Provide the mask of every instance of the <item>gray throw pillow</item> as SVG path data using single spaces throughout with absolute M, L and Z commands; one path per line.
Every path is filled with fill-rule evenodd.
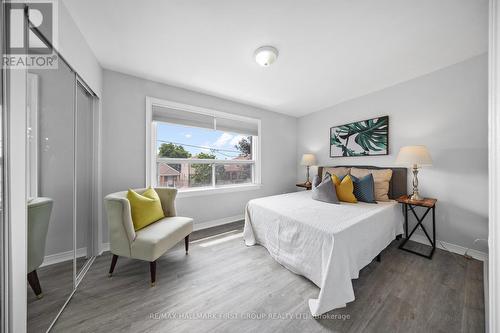
M 318 185 L 312 189 L 312 199 L 324 202 L 336 204 L 340 203 L 337 197 L 336 191 L 331 176 L 326 178 Z
M 315 175 L 312 182 L 312 187 L 313 189 L 319 185 L 320 185 L 321 181 L 322 181 L 319 175 Z M 326 172 L 323 178 L 323 181 L 331 178 L 331 174 L 327 172 Z
M 321 180 L 319 176 L 317 175 L 313 178 L 312 187 L 313 188 L 314 188 L 318 186 L 321 182 Z

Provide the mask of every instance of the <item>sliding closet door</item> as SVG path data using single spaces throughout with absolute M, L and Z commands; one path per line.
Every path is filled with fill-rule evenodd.
M 28 332 L 41 332 L 46 330 L 74 289 L 74 276 L 75 268 L 74 261 L 75 169 L 75 96 L 76 78 L 75 74 L 64 61 L 59 61 L 57 69 L 30 69 L 28 76 L 28 104 L 27 115 L 30 120 L 28 151 L 29 172 L 27 176 L 29 185 L 27 252 L 28 256 L 28 282 L 27 286 L 28 304 Z
M 4 211 L 4 193 L 3 189 L 4 183 L 4 172 L 3 168 L 4 162 L 3 144 L 5 144 L 5 140 L 3 137 L 3 115 L 5 112 L 4 91 L 5 87 L 5 78 L 6 78 L 2 62 L 0 65 L 0 331 L 6 331 L 6 322 L 5 318 L 7 313 L 5 292 L 6 288 L 4 279 L 6 266 L 5 253 L 4 249 L 5 245 L 4 238 L 5 229 Z M 4 22 L 4 12 L 3 14 L 4 6 L 0 1 L 0 54 L 4 55 Z
M 82 85 L 78 82 L 76 94 L 76 182 L 77 185 L 76 190 L 76 218 L 77 240 L 76 246 L 77 264 L 77 274 L 81 270 L 88 258 L 92 257 L 92 244 L 91 240 L 93 220 L 92 190 L 93 186 L 93 125 L 92 102 L 92 97 Z

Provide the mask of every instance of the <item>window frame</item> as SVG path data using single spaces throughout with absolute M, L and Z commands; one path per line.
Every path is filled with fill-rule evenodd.
M 252 118 L 233 114 L 207 108 L 190 105 L 162 99 L 146 96 L 146 158 L 145 187 L 156 186 L 156 164 L 158 160 L 170 163 L 177 163 L 189 161 L 189 164 L 212 164 L 214 171 L 216 165 L 225 164 L 253 164 L 252 182 L 248 183 L 231 185 L 221 185 L 217 186 L 215 183 L 215 173 L 213 170 L 212 181 L 212 186 L 196 187 L 183 189 L 179 189 L 178 197 L 183 197 L 250 190 L 260 189 L 262 185 L 261 180 L 261 120 L 257 118 Z M 171 158 L 156 158 L 156 125 L 153 119 L 153 106 L 169 108 L 221 118 L 230 119 L 257 124 L 258 135 L 252 137 L 252 160 L 231 160 L 209 159 L 193 159 Z

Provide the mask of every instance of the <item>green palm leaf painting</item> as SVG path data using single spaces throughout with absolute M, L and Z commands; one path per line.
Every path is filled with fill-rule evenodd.
M 388 137 L 389 121 L 388 116 L 380 117 L 330 128 L 330 157 L 360 156 L 381 155 L 388 155 Z

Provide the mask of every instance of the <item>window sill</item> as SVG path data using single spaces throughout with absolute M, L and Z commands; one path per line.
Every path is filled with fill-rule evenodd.
M 177 198 L 193 197 L 198 196 L 219 194 L 237 192 L 244 191 L 257 190 L 262 188 L 262 184 L 249 184 L 245 185 L 239 185 L 219 187 L 212 187 L 192 189 L 180 190 L 178 191 Z

